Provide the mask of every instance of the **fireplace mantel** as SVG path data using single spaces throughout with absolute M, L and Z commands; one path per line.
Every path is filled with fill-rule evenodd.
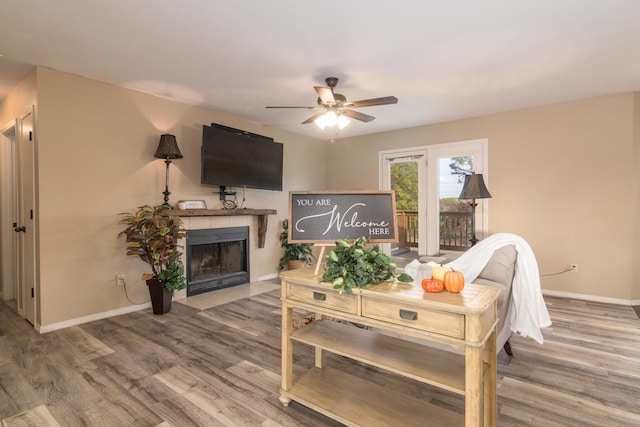
M 209 216 L 228 216 L 251 215 L 258 217 L 258 247 L 263 248 L 264 246 L 266 233 L 268 222 L 268 215 L 273 215 L 277 214 L 277 211 L 272 209 L 256 209 L 243 208 L 239 209 L 188 209 L 184 210 L 174 209 L 166 210 L 166 214 L 182 217 Z

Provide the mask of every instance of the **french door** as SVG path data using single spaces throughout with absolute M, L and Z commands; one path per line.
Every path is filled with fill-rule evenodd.
M 425 254 L 427 250 L 427 218 L 426 214 L 427 194 L 426 190 L 427 176 L 427 151 L 423 149 L 408 149 L 381 153 L 380 160 L 381 179 L 380 188 L 384 190 L 395 190 L 399 240 L 397 244 L 382 246 L 390 253 L 398 253 L 413 250 L 420 254 Z
M 397 245 L 383 245 L 384 249 L 390 253 L 394 251 L 415 250 L 418 255 L 441 255 L 441 205 L 448 204 L 459 195 L 464 181 L 464 174 L 472 172 L 484 174 L 485 182 L 488 186 L 487 173 L 487 161 L 488 141 L 485 139 L 475 140 L 383 151 L 379 153 L 379 188 L 383 190 L 396 190 L 396 196 L 400 241 Z M 485 235 L 488 227 L 487 203 L 479 203 L 476 212 L 476 235 L 480 238 Z M 414 197 L 413 205 L 406 201 Z

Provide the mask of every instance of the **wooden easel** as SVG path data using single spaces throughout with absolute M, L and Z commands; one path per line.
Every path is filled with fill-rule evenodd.
M 314 276 L 317 276 L 319 271 L 320 267 L 324 261 L 324 256 L 325 248 L 329 247 L 333 247 L 336 245 L 333 243 L 315 243 L 314 246 L 321 247 L 320 252 L 317 258 L 317 260 L 314 272 Z

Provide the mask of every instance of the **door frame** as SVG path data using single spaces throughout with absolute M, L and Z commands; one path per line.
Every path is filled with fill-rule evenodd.
M 38 260 L 37 256 L 38 236 L 36 200 L 36 157 L 37 145 L 35 108 L 32 104 L 22 115 L 18 116 L 16 134 L 17 134 L 18 160 L 19 167 L 18 174 L 19 193 L 18 214 L 18 225 L 26 227 L 26 232 L 16 233 L 20 236 L 19 275 L 20 279 L 18 287 L 22 289 L 24 300 L 22 316 L 33 325 L 35 329 L 39 329 L 39 322 L 38 299 L 40 294 L 38 285 L 39 281 L 37 272 Z M 25 144 L 31 144 L 27 149 L 28 157 L 25 158 Z
M 419 215 L 418 224 L 419 230 L 418 255 L 439 255 L 439 212 L 438 159 L 442 157 L 449 157 L 472 154 L 474 158 L 474 172 L 483 174 L 485 183 L 489 186 L 488 175 L 488 138 L 479 139 L 467 140 L 379 151 L 378 155 L 379 161 L 379 189 L 384 190 L 390 190 L 389 167 L 389 159 L 406 157 L 424 154 L 424 161 L 419 162 L 419 196 L 418 205 Z M 480 201 L 476 210 L 476 234 L 481 240 L 488 232 L 488 204 Z M 389 255 L 391 244 L 384 244 L 380 247 Z M 425 173 L 421 175 L 421 163 L 425 168 Z M 425 189 L 426 197 L 421 197 L 423 189 Z
M 473 154 L 474 173 L 482 174 L 486 185 L 489 187 L 487 172 L 488 168 L 488 139 L 478 139 L 430 145 L 428 150 L 427 209 L 427 218 L 439 218 L 435 221 L 428 221 L 428 235 L 437 236 L 437 239 L 427 239 L 427 253 L 431 255 L 439 254 L 440 229 L 439 224 L 440 209 L 439 204 L 440 197 L 438 184 L 439 176 L 439 158 Z M 476 234 L 481 241 L 488 232 L 488 204 L 478 199 L 478 205 L 475 216 Z
M 17 314 L 27 320 L 37 329 L 39 324 L 39 288 L 37 247 L 38 235 L 36 200 L 36 150 L 36 108 L 32 105 L 14 119 L 0 128 L 0 185 L 2 192 L 0 199 L 0 225 L 3 229 L 0 233 L 0 252 L 2 252 L 2 272 L 0 288 L 3 300 L 15 298 Z M 27 226 L 28 237 L 25 233 L 13 231 L 17 226 Z M 24 150 L 20 144 L 31 144 L 27 151 L 28 158 L 23 158 Z M 29 188 L 24 188 L 25 182 Z M 31 283 L 26 283 L 27 277 Z M 33 299 L 31 294 L 33 287 Z
M 1 259 L 0 271 L 2 271 L 0 292 L 4 301 L 15 299 L 18 304 L 19 293 L 17 287 L 18 282 L 17 271 L 17 253 L 18 247 L 16 234 L 13 230 L 17 220 L 18 197 L 17 136 L 17 119 L 13 119 L 0 130 L 0 158 L 2 162 L 0 166 L 1 197 L 0 202 L 0 251 Z
M 422 189 L 426 189 L 427 181 L 427 163 L 428 155 L 427 150 L 422 147 L 414 147 L 395 150 L 387 150 L 379 152 L 379 188 L 382 190 L 391 190 L 390 185 L 390 165 L 396 160 L 416 161 L 418 165 L 418 254 L 426 253 L 427 248 L 426 244 L 427 240 L 427 219 L 426 215 L 420 215 L 420 212 L 426 212 L 428 200 L 426 196 L 426 191 L 423 193 Z M 391 244 L 387 244 L 380 245 L 385 253 L 389 254 L 391 251 Z

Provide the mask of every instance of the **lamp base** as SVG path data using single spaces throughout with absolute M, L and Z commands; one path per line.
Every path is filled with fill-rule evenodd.
M 168 190 L 168 188 L 167 187 L 163 193 L 162 193 L 164 196 L 164 202 L 161 206 L 165 207 L 168 209 L 173 209 L 173 205 L 172 207 L 169 203 L 169 195 L 171 194 Z
M 169 172 L 169 168 L 171 161 L 169 158 L 165 159 L 166 168 L 165 181 L 165 189 L 162 193 L 164 196 L 164 203 L 161 205 L 169 209 L 173 209 L 173 208 L 169 203 L 169 195 L 171 194 L 168 188 Z
M 475 231 L 475 212 L 477 205 L 477 204 L 474 198 L 470 203 L 472 215 L 471 213 L 471 231 L 472 237 L 468 240 L 472 243 L 471 244 L 472 247 L 480 240 L 476 238 Z

